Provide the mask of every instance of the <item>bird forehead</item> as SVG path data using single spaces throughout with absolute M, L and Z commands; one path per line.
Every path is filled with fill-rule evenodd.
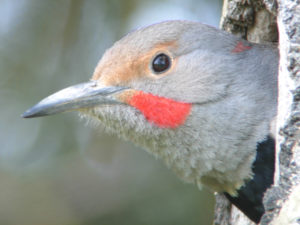
M 153 57 L 159 53 L 164 52 L 170 52 L 174 51 L 177 47 L 177 41 L 176 40 L 172 41 L 159 42 L 147 48 L 142 49 L 137 46 L 129 46 L 125 43 L 114 46 L 105 53 L 95 69 L 92 80 L 98 80 L 102 85 L 109 86 L 127 85 L 130 81 L 141 78 L 146 77 L 151 77 L 152 70 L 148 67 Z

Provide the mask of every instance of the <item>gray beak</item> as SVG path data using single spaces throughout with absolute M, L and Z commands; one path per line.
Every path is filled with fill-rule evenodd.
M 87 108 L 92 107 L 97 105 L 110 104 L 122 104 L 114 98 L 113 94 L 121 91 L 127 89 L 126 87 L 119 87 L 113 86 L 109 87 L 105 87 L 97 85 L 96 81 L 91 81 L 89 82 L 83 83 L 69 87 L 55 93 L 44 99 L 34 106 L 22 114 L 22 118 L 28 118 L 44 116 L 50 115 L 63 112 L 70 111 L 82 108 Z

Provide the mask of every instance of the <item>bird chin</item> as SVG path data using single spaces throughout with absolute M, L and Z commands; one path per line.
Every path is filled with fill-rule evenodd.
M 97 127 L 97 129 L 101 128 L 101 130 L 107 133 L 112 135 L 116 135 L 120 138 L 127 140 L 129 139 L 124 133 L 128 134 L 128 124 L 126 124 L 122 118 L 125 116 L 121 113 L 124 111 L 124 106 L 126 105 L 102 105 L 92 108 L 84 109 L 80 109 L 79 112 L 79 117 L 86 122 L 87 125 L 91 126 L 96 129 Z M 133 129 L 129 129 L 132 131 L 133 133 Z
M 89 109 L 80 109 L 79 111 L 78 109 L 78 114 L 80 119 L 84 121 L 87 124 L 85 125 L 91 126 L 95 128 L 102 124 L 101 122 L 93 112 L 93 110 Z

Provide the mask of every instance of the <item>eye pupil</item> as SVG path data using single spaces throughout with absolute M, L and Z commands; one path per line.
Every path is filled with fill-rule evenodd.
M 164 54 L 160 54 L 158 55 L 157 55 L 154 59 L 152 63 L 152 67 L 154 72 L 159 73 L 167 70 L 170 66 L 170 60 L 169 56 L 168 56 Z

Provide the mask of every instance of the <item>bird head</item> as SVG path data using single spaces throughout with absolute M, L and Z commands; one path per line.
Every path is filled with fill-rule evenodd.
M 250 43 L 242 44 L 241 40 L 227 33 L 199 23 L 184 21 L 167 21 L 133 31 L 116 43 L 106 51 L 98 64 L 90 81 L 64 89 L 46 98 L 23 114 L 25 118 L 49 115 L 62 112 L 77 110 L 84 116 L 90 117 L 100 122 L 112 132 L 143 146 L 151 152 L 165 160 L 184 179 L 192 182 L 205 176 L 214 178 L 206 178 L 206 182 L 213 186 L 219 186 L 230 191 L 241 185 L 241 180 L 251 177 L 251 164 L 256 152 L 237 153 L 242 157 L 236 163 L 228 151 L 236 153 L 241 145 L 240 140 L 247 138 L 254 125 L 251 116 L 255 107 L 255 98 L 261 98 L 260 92 L 250 87 L 254 76 L 244 71 L 246 64 L 241 59 L 246 50 L 251 48 Z M 245 164 L 246 170 L 236 177 L 223 176 L 226 171 L 233 171 Z M 249 85 L 240 85 L 249 80 Z M 243 105 L 243 101 L 248 101 L 248 106 Z M 264 115 L 259 115 L 259 120 L 263 119 Z M 233 187 L 227 184 L 233 182 Z M 219 149 L 225 149 L 218 153 Z
M 217 29 L 197 23 L 182 21 L 168 21 L 137 30 L 130 33 L 106 51 L 96 68 L 90 82 L 77 85 L 67 88 L 50 96 L 23 114 L 25 118 L 49 115 L 66 111 L 76 110 L 88 113 L 89 110 L 100 111 L 103 106 L 112 105 L 111 109 L 116 105 L 135 111 L 138 110 L 148 122 L 162 128 L 175 128 L 183 124 L 189 115 L 192 104 L 203 104 L 217 100 L 226 94 L 226 89 L 231 79 L 230 73 L 225 76 L 222 67 L 214 66 L 219 64 L 222 59 L 222 54 L 217 59 L 212 51 L 220 46 L 215 45 L 209 46 L 215 37 Z M 215 64 L 209 63 L 213 59 Z

